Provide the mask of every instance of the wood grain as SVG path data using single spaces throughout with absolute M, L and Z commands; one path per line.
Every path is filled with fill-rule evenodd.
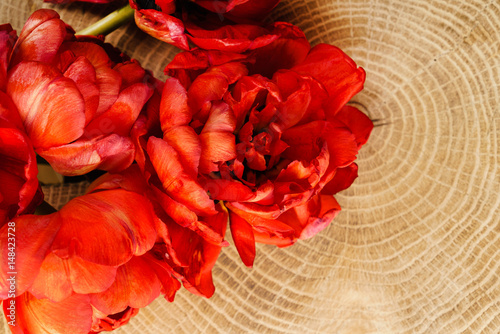
M 427 2 L 414 0 L 288 0 L 281 3 L 273 14 L 274 19 L 292 22 L 304 30 L 312 44 L 329 43 L 339 46 L 367 71 L 366 88 L 351 101 L 377 122 L 371 137 L 359 156 L 360 176 L 352 187 L 337 196 L 343 210 L 327 229 L 314 238 L 285 249 L 259 245 L 254 269 L 244 268 L 233 246 L 224 250 L 214 270 L 216 293 L 211 299 L 203 299 L 181 290 L 173 304 L 159 298 L 117 333 L 482 333 L 500 333 L 500 284 L 498 277 L 500 262 L 500 110 L 500 5 L 498 1 L 473 0 L 467 1 L 439 0 Z M 178 50 L 147 37 L 131 24 L 110 35 L 109 40 L 160 76 L 164 66 Z M 2 0 L 0 7 L 1 22 L 10 22 L 19 30 L 31 11 L 43 5 L 37 1 Z M 62 17 L 78 29 L 110 9 L 73 3 L 61 10 Z

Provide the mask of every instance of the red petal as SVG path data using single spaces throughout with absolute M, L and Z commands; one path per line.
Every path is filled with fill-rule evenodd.
M 166 132 L 163 139 L 179 154 L 179 158 L 185 170 L 191 177 L 196 178 L 198 173 L 198 169 L 200 162 L 200 158 L 202 151 L 201 140 L 194 130 L 188 126 L 179 126 L 172 128 L 167 132 Z
M 23 62 L 11 71 L 7 87 L 7 92 L 12 98 L 18 109 L 28 135 L 36 148 L 47 148 L 51 146 L 66 144 L 75 140 L 83 134 L 83 128 L 85 124 L 85 106 L 82 96 L 73 81 L 63 77 L 54 69 L 41 63 L 31 62 Z
M 24 26 L 20 34 L 13 53 L 11 61 L 11 67 L 22 61 L 35 61 L 51 63 L 56 55 L 66 35 L 66 25 L 59 19 L 59 15 L 54 10 L 42 9 L 32 14 Z
M 134 159 L 135 150 L 134 145 L 130 139 L 113 134 L 108 136 L 91 140 L 81 139 L 73 143 L 44 150 L 38 150 L 37 153 L 49 162 L 52 168 L 62 175 L 83 175 L 95 169 L 100 169 L 115 172 L 122 170 L 130 166 Z
M 235 136 L 231 133 L 223 132 L 206 132 L 200 134 L 201 146 L 200 172 L 207 174 L 214 171 L 218 171 L 218 163 L 229 161 L 236 158 Z
M 229 213 L 231 234 L 235 243 L 238 252 L 244 264 L 248 267 L 252 267 L 256 253 L 254 236 L 252 226 L 242 218 L 233 212 L 231 210 Z
M 114 134 L 121 136 L 128 136 L 131 129 L 138 116 L 145 104 L 151 96 L 153 92 L 152 89 L 145 84 L 141 83 L 137 83 L 130 86 L 121 91 L 118 97 L 110 109 L 93 119 L 85 129 L 85 135 L 89 138 L 93 138 L 101 135 Z
M 128 306 L 134 308 L 141 308 L 146 306 L 152 302 L 160 294 L 161 286 L 160 282 L 157 277 L 155 272 L 143 258 L 139 257 L 133 257 L 126 263 L 118 268 L 115 281 L 111 287 L 105 291 L 97 294 L 90 295 L 92 305 L 105 314 L 111 314 L 120 312 L 126 309 Z
M 334 114 L 341 108 L 356 94 L 363 88 L 363 84 L 365 80 L 365 73 L 362 68 L 358 68 L 354 61 L 338 48 L 327 44 L 319 44 L 312 49 L 306 59 L 300 64 L 291 69 L 301 74 L 311 76 L 323 84 L 327 90 L 330 96 L 330 111 Z
M 75 256 L 67 260 L 69 267 L 69 278 L 71 282 L 72 288 L 75 293 L 83 294 L 96 293 L 101 292 L 109 288 L 115 280 L 117 269 L 116 267 L 105 266 L 86 261 L 76 256 Z
M 256 58 L 256 62 L 253 66 L 249 66 L 251 74 L 259 74 L 271 78 L 275 72 L 281 69 L 289 69 L 303 61 L 310 50 L 310 46 L 303 32 L 297 27 L 291 24 L 283 22 L 277 22 L 272 25 L 270 29 L 273 34 L 279 35 L 279 38 L 270 44 L 255 50 L 253 54 Z
M 94 313 L 94 322 L 93 322 L 91 334 L 98 333 L 105 331 L 112 331 L 127 324 L 131 318 L 138 314 L 139 309 L 132 308 L 128 308 L 124 311 L 120 312 L 116 314 L 110 314 L 108 315 L 100 313 L 97 309 L 93 309 Z
M 181 286 L 180 282 L 174 277 L 175 273 L 173 269 L 167 263 L 158 260 L 148 253 L 144 255 L 144 259 L 148 262 L 149 266 L 153 269 L 159 280 L 162 286 L 162 292 L 165 296 L 165 298 L 171 302 L 173 302 L 175 294 L 180 288 Z
M 321 193 L 325 195 L 332 195 L 350 187 L 358 175 L 358 167 L 356 163 L 353 163 L 348 166 L 343 168 L 337 168 L 334 176 L 332 180 L 324 186 Z
M 62 50 L 70 50 L 76 57 L 83 56 L 90 62 L 95 69 L 96 73 L 97 84 L 100 92 L 99 101 L 99 105 L 96 114 L 98 116 L 109 109 L 116 100 L 120 91 L 121 83 L 122 79 L 120 73 L 111 68 L 112 63 L 108 55 L 104 49 L 96 43 L 86 42 L 67 42 L 62 45 Z
M 60 302 L 53 302 L 46 299 L 37 299 L 29 293 L 26 293 L 15 299 L 15 326 L 9 326 L 13 334 L 35 333 L 38 334 L 65 334 L 69 333 L 76 334 L 85 334 L 89 333 L 92 323 L 92 308 L 89 302 L 89 297 L 85 295 L 74 295 Z M 4 301 L 4 310 L 5 314 L 9 314 L 8 306 L 11 305 L 12 299 Z
M 330 164 L 332 168 L 339 167 L 344 167 L 352 163 L 356 158 L 358 151 L 356 141 L 354 135 L 340 124 L 321 121 L 316 121 L 291 128 L 284 132 L 281 139 L 290 146 L 282 153 L 282 157 L 291 160 L 303 160 L 310 161 L 318 155 L 325 140 L 328 145 L 328 149 L 330 157 Z
M 121 75 L 122 79 L 122 84 L 121 88 L 122 90 L 136 83 L 144 83 L 146 79 L 146 72 L 140 65 L 137 61 L 133 60 L 125 63 L 120 63 L 116 65 L 113 69 Z
M 335 114 L 335 118 L 347 125 L 347 126 L 352 132 L 355 135 L 357 144 L 359 150 L 367 141 L 373 128 L 373 124 L 371 120 L 363 113 L 356 108 L 351 106 L 344 106 L 340 111 Z
M 8 278 L 15 275 L 16 295 L 22 294 L 31 285 L 39 271 L 41 265 L 46 253 L 55 237 L 60 225 L 52 219 L 52 215 L 44 216 L 24 215 L 14 219 L 13 218 L 14 226 L 4 225 L 0 232 L 0 246 L 1 256 L 5 259 L 1 261 L 0 284 L 0 299 L 8 298 L 9 284 Z M 15 264 L 14 268 L 9 267 L 7 259 L 9 259 L 9 242 L 12 242 L 12 234 L 15 234 Z M 16 271 L 17 274 L 8 274 Z M 10 237 L 8 233 L 11 233 Z
M 163 132 L 167 132 L 170 128 L 181 125 L 187 125 L 191 122 L 192 116 L 187 100 L 187 91 L 176 78 L 168 78 L 163 89 L 160 110 L 160 118 Z
M 209 193 L 210 197 L 215 200 L 230 201 L 247 201 L 252 199 L 255 197 L 255 193 L 247 186 L 238 181 L 222 179 L 217 179 L 203 178 L 201 181 L 203 188 Z
M 186 30 L 189 32 L 188 39 L 202 49 L 207 50 L 217 50 L 240 53 L 262 47 L 271 43 L 279 37 L 266 29 L 255 25 L 238 24 L 236 25 L 225 25 L 216 29 L 205 29 L 196 25 L 189 20 L 186 24 Z
M 301 239 L 307 239 L 312 237 L 329 225 L 334 218 L 341 210 L 340 206 L 333 196 L 328 196 L 318 195 L 316 200 L 311 200 L 308 205 L 308 210 L 311 214 L 299 237 Z
M 47 298 L 55 302 L 59 302 L 67 298 L 72 295 L 73 291 L 70 280 L 66 272 L 66 266 L 63 260 L 54 254 L 49 252 L 42 263 L 40 270 L 33 284 L 28 291 L 34 296 L 39 299 Z
M 99 89 L 96 82 L 96 73 L 93 66 L 91 64 L 85 57 L 79 57 L 64 71 L 64 76 L 73 80 L 84 98 L 85 104 L 85 112 L 86 124 L 88 124 L 93 118 L 97 110 L 99 103 Z
M 185 170 L 177 152 L 166 142 L 155 137 L 151 137 L 148 142 L 147 150 L 151 160 L 166 193 L 171 197 L 180 203 L 185 205 L 197 214 L 206 215 L 211 215 L 216 213 L 213 202 L 205 191 Z
M 162 12 L 154 10 L 135 10 L 135 21 L 138 27 L 142 30 L 155 38 L 178 47 L 185 50 L 189 49 L 186 35 L 184 33 L 184 26 L 181 20 Z
M 52 251 L 64 259 L 76 255 L 87 261 L 108 266 L 116 266 L 125 263 L 134 255 L 142 255 L 152 247 L 156 239 L 155 221 L 153 215 L 153 208 L 146 198 L 137 194 L 119 189 L 88 194 L 78 197 L 70 201 L 58 212 L 57 217 L 61 224 L 61 228 L 51 247 Z M 110 243 L 114 247 L 107 247 Z

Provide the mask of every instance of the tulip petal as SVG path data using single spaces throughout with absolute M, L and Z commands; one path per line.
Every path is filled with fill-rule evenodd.
M 356 138 L 356 141 L 359 149 L 366 143 L 368 139 L 373 128 L 373 122 L 363 113 L 356 108 L 351 106 L 344 106 L 335 115 L 335 119 L 337 119 L 344 123 L 352 132 Z
M 337 167 L 344 167 L 352 163 L 356 158 L 358 151 L 355 136 L 339 122 L 335 123 L 320 121 L 315 121 L 309 123 L 291 128 L 284 132 L 281 139 L 290 146 L 282 153 L 282 157 L 291 160 L 303 160 L 310 161 L 316 157 L 320 152 L 323 142 L 326 141 L 328 145 L 328 149 L 330 157 L 330 164 L 332 168 Z
M 308 211 L 311 212 L 310 216 L 299 237 L 301 239 L 307 239 L 312 237 L 322 230 L 327 227 L 337 214 L 340 212 L 341 208 L 340 206 L 333 196 L 318 195 L 315 199 L 311 200 L 308 204 Z
M 353 163 L 348 166 L 343 168 L 337 168 L 333 179 L 324 186 L 320 194 L 328 195 L 332 195 L 350 187 L 351 185 L 358 176 L 358 167 L 356 163 Z
M 177 152 L 166 142 L 152 136 L 148 141 L 147 148 L 151 161 L 166 192 L 169 196 L 180 203 L 185 205 L 197 214 L 206 215 L 211 215 L 216 213 L 213 202 L 203 188 L 199 185 L 197 181 L 190 177 L 184 168 Z
M 247 24 L 225 25 L 215 29 L 208 29 L 195 25 L 191 20 L 185 23 L 186 29 L 189 34 L 188 39 L 200 48 L 206 50 L 218 50 L 239 53 L 243 53 L 247 51 L 262 47 L 271 43 L 279 37 L 268 30 L 260 26 Z M 199 22 L 200 25 L 204 22 Z
M 358 68 L 354 61 L 350 58 L 341 50 L 334 46 L 326 44 L 319 44 L 313 48 L 302 63 L 291 69 L 301 74 L 311 76 L 324 85 L 330 96 L 330 111 L 334 114 L 341 108 L 356 94 L 362 89 L 365 79 L 365 73 L 362 68 Z
M 77 57 L 83 56 L 90 62 L 95 69 L 96 73 L 97 85 L 99 88 L 100 93 L 99 98 L 99 105 L 95 115 L 98 116 L 109 109 L 116 100 L 119 94 L 122 80 L 120 73 L 111 68 L 112 62 L 104 49 L 99 44 L 88 42 L 65 42 L 60 49 L 64 50 L 69 50 Z
M 296 65 L 301 63 L 306 57 L 310 50 L 310 46 L 303 32 L 297 27 L 291 24 L 283 22 L 275 22 L 270 28 L 271 32 L 280 37 L 268 45 L 254 50 L 253 54 L 256 58 L 254 66 L 249 66 L 250 70 L 250 74 L 259 74 L 268 78 L 272 77 L 274 73 L 280 69 L 289 69 Z
M 59 302 L 67 298 L 72 295 L 73 291 L 69 277 L 67 275 L 65 262 L 53 253 L 49 252 L 46 256 L 40 268 L 40 270 L 33 284 L 28 291 L 36 298 L 39 299 L 47 298 L 55 302 Z
M 126 263 L 118 268 L 116 275 L 116 279 L 109 289 L 101 293 L 90 295 L 92 305 L 105 314 L 111 314 L 120 312 L 126 309 L 128 306 L 134 308 L 141 308 L 146 306 L 152 302 L 160 294 L 161 286 L 160 282 L 156 275 L 155 271 L 150 267 L 147 261 L 140 257 L 133 257 Z
M 116 276 L 117 268 L 115 267 L 106 266 L 86 261 L 76 256 L 75 256 L 67 260 L 69 271 L 69 277 L 73 291 L 76 293 L 83 294 L 96 293 L 101 292 L 109 288 L 113 283 Z
M 64 76 L 73 80 L 84 98 L 85 104 L 85 113 L 86 125 L 92 120 L 97 110 L 99 103 L 99 89 L 96 82 L 96 73 L 94 68 L 88 60 L 83 57 L 79 57 L 64 71 Z
M 139 309 L 129 307 L 124 311 L 120 312 L 116 314 L 108 314 L 108 315 L 100 313 L 97 309 L 93 309 L 94 313 L 93 316 L 98 318 L 94 320 L 92 327 L 92 334 L 97 333 L 104 331 L 112 331 L 127 324 L 131 318 L 138 314 Z
M 13 334 L 35 333 L 38 334 L 65 334 L 69 333 L 76 334 L 85 334 L 89 333 L 92 323 L 92 308 L 87 295 L 74 295 L 60 302 L 55 302 L 45 299 L 37 299 L 29 293 L 25 293 L 15 299 L 16 313 L 15 326 L 9 326 Z M 4 313 L 8 313 L 7 307 L 12 299 L 10 299 L 4 302 Z
M 248 267 L 252 267 L 254 260 L 256 251 L 255 246 L 255 241 L 252 226 L 242 218 L 230 210 L 229 216 L 230 220 L 230 224 L 231 234 L 235 243 L 238 252 L 244 264 Z
M 140 195 L 120 189 L 116 189 L 83 195 L 68 202 L 57 214 L 57 219 L 61 222 L 61 227 L 52 245 L 51 250 L 60 257 L 66 259 L 76 255 L 87 261 L 107 266 L 116 266 L 125 263 L 134 255 L 142 255 L 152 247 L 156 239 L 155 221 L 153 215 L 153 208 L 147 199 Z M 110 243 L 114 247 L 109 247 Z
M 85 105 L 81 94 L 73 81 L 60 75 L 56 70 L 44 64 L 35 62 L 22 62 L 10 72 L 7 88 L 7 92 L 12 98 L 24 123 L 28 135 L 36 148 L 46 148 L 53 146 L 62 145 L 74 141 L 82 135 L 85 122 Z
M 37 153 L 49 162 L 52 168 L 59 173 L 67 176 L 76 175 L 83 175 L 95 169 L 100 169 L 112 172 L 116 172 L 124 169 L 131 165 L 134 159 L 135 147 L 130 139 L 113 134 L 112 135 L 90 140 L 82 139 L 66 145 L 44 149 L 37 150 Z
M 187 91 L 176 78 L 168 78 L 165 83 L 162 94 L 162 98 L 160 108 L 160 118 L 162 129 L 164 133 L 173 127 L 183 125 L 188 125 L 192 119 L 192 115 L 187 102 Z
M 54 10 L 42 9 L 33 13 L 25 24 L 20 34 L 12 55 L 11 66 L 15 65 L 22 61 L 36 61 L 40 62 L 51 63 L 55 57 L 66 35 L 66 26 L 64 22 L 59 19 L 59 15 Z
M 85 133 L 88 138 L 92 138 L 101 135 L 116 134 L 120 136 L 128 136 L 131 129 L 139 114 L 146 103 L 153 93 L 152 89 L 145 84 L 141 83 L 137 83 L 128 87 L 121 91 L 118 97 L 110 109 L 94 118 L 86 128 Z
M 214 171 L 218 171 L 218 163 L 232 160 L 237 156 L 236 152 L 235 137 L 232 133 L 222 132 L 207 132 L 200 134 L 201 146 L 200 172 L 207 174 Z
M 228 201 L 247 201 L 255 198 L 255 193 L 247 186 L 237 181 L 224 179 L 220 179 L 202 178 L 201 181 L 203 188 L 209 193 L 210 197 L 215 200 Z
M 24 215 L 13 219 L 14 226 L 4 225 L 0 232 L 0 249 L 3 259 L 1 263 L 0 282 L 0 298 L 3 299 L 7 298 L 9 288 L 7 279 L 12 275 L 15 275 L 16 295 L 22 294 L 34 281 L 47 252 L 59 228 L 59 224 L 52 219 L 52 215 L 42 216 Z M 12 246 L 13 241 L 15 245 L 15 267 L 13 268 L 8 266 L 9 250 Z M 13 233 L 15 236 L 15 241 L 11 240 Z M 17 274 L 8 274 L 16 271 Z
M 135 21 L 138 27 L 142 30 L 155 38 L 178 47 L 185 50 L 189 49 L 187 38 L 184 32 L 184 26 L 181 20 L 162 12 L 154 10 L 135 10 Z
M 196 178 L 198 174 L 198 169 L 200 162 L 200 158 L 202 151 L 201 140 L 194 130 L 194 129 L 188 126 L 178 126 L 167 131 L 163 138 L 179 155 L 179 158 L 186 171 L 191 177 Z

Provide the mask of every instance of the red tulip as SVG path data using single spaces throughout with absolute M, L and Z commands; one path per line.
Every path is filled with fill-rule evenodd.
M 266 15 L 278 4 L 279 0 L 229 0 L 215 1 L 197 0 L 191 1 L 155 0 L 153 6 L 142 0 L 129 0 L 132 8 L 136 9 L 135 20 L 139 28 L 156 38 L 185 50 L 189 49 L 188 41 L 203 49 L 225 50 L 235 52 L 241 52 L 261 47 L 270 43 L 278 37 L 271 29 L 263 27 L 256 21 L 261 19 Z
M 36 157 L 30 141 L 24 132 L 23 125 L 15 107 L 8 95 L 0 91 L 0 184 L 2 185 L 0 189 L 0 227 L 9 220 L 19 214 L 32 213 L 36 207 L 43 199 L 43 194 L 39 186 L 37 178 L 38 171 L 36 161 Z
M 179 282 L 171 282 L 172 276 L 166 277 L 148 253 L 153 247 L 157 239 L 157 230 L 160 223 L 149 200 L 140 194 L 119 188 L 95 191 L 71 200 L 60 211 L 46 216 L 24 215 L 14 218 L 12 222 L 16 236 L 16 257 L 13 269 L 7 261 L 2 262 L 0 276 L 0 297 L 7 306 L 14 297 L 19 312 L 16 316 L 17 327 L 31 333 L 44 333 L 41 328 L 51 328 L 57 333 L 97 332 L 103 329 L 115 328 L 125 323 L 129 317 L 136 313 L 129 310 L 146 306 L 162 292 L 167 290 L 163 286 L 168 283 L 174 287 Z M 9 254 L 8 223 L 0 231 L 0 253 L 7 259 Z M 61 321 L 64 313 L 82 310 L 80 315 L 74 314 L 70 321 Z M 13 274 L 15 278 L 15 289 L 10 283 Z M 173 298 L 168 290 L 168 298 Z
M 10 54 L 10 62 L 3 67 L 7 69 L 6 91 L 16 106 L 27 133 L 37 153 L 46 159 L 55 170 L 65 175 L 77 175 L 84 174 L 96 168 L 115 171 L 124 169 L 132 163 L 134 156 L 134 148 L 128 133 L 154 91 L 151 86 L 155 81 L 137 62 L 128 60 L 98 39 L 86 38 L 77 39 L 55 12 L 50 10 L 39 10 L 29 18 Z
M 205 214 L 212 210 L 214 201 L 223 201 L 230 212 L 231 231 L 237 248 L 245 264 L 251 267 L 255 254 L 254 241 L 286 246 L 292 244 L 297 240 L 311 237 L 324 228 L 341 208 L 331 195 L 349 186 L 357 175 L 357 167 L 354 163 L 358 151 L 366 141 L 373 126 L 371 121 L 354 107 L 344 106 L 362 87 L 366 74 L 341 50 L 333 46 L 321 44 L 311 49 L 302 32 L 297 28 L 285 23 L 276 23 L 274 27 L 281 37 L 272 43 L 244 55 L 224 52 L 195 50 L 178 54 L 165 70 L 171 77 L 164 86 L 160 111 L 162 139 L 143 129 L 136 142 L 140 152 L 145 151 L 144 171 L 156 176 L 164 193 L 187 210 L 179 210 L 177 205 L 168 208 L 167 213 L 177 221 L 189 220 L 190 212 Z

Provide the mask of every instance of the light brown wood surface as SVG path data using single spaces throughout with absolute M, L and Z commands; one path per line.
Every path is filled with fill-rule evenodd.
M 204 299 L 180 290 L 173 304 L 159 298 L 117 333 L 426 333 L 500 333 L 500 194 L 500 1 L 446 0 L 435 1 L 411 0 L 283 0 L 273 14 L 273 18 L 291 22 L 301 27 L 313 44 L 324 42 L 339 46 L 367 71 L 367 78 L 364 90 L 354 98 L 353 103 L 377 121 L 371 137 L 359 156 L 360 176 L 351 188 L 337 196 L 343 210 L 328 228 L 314 238 L 285 249 L 259 245 L 254 269 L 243 267 L 234 247 L 225 248 L 214 270 L 216 293 L 211 299 Z M 178 50 L 148 37 L 131 24 L 111 34 L 108 40 L 163 78 L 162 69 Z M 19 31 L 32 11 L 43 6 L 41 0 L 0 0 L 0 23 L 10 22 Z M 73 4 L 59 7 L 62 18 L 79 30 L 111 10 L 109 6 Z

